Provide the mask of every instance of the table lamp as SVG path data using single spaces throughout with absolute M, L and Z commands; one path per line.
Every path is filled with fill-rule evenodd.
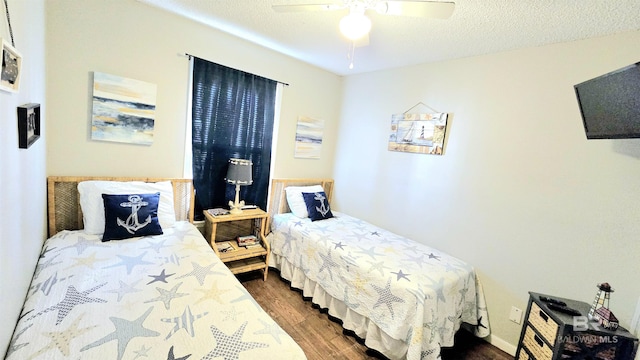
M 226 178 L 225 179 L 228 184 L 235 185 L 235 202 L 229 201 L 230 211 L 231 214 L 242 214 L 242 208 L 245 205 L 243 201 L 239 201 L 239 196 L 240 186 L 252 185 L 252 163 L 250 160 L 231 158 L 229 161 L 229 165 Z

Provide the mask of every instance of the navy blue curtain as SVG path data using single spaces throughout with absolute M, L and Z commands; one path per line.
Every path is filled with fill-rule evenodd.
M 261 209 L 266 209 L 269 181 L 276 91 L 277 81 L 271 80 L 194 57 L 193 70 L 192 142 L 193 160 L 193 179 L 196 192 L 196 210 L 220 207 L 228 207 L 227 202 L 235 198 L 235 187 L 227 184 L 224 180 L 228 167 L 228 159 L 233 158 L 247 159 L 253 161 L 253 185 L 241 186 L 240 197 L 245 203 L 258 205 Z

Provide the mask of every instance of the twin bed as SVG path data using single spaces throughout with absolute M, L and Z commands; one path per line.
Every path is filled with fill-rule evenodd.
M 329 179 L 278 179 L 273 181 L 270 199 L 271 227 L 268 238 L 271 248 L 270 266 L 278 268 L 282 277 L 292 282 L 291 286 L 302 290 L 303 294 L 342 322 L 342 326 L 365 340 L 365 345 L 392 359 L 440 359 L 440 348 L 453 346 L 455 332 L 465 323 L 479 337 L 488 336 L 490 332 L 484 294 L 473 267 L 454 257 L 342 213 L 332 212 L 332 216 L 317 216 L 313 208 L 329 210 L 333 189 L 333 181 Z M 315 203 L 306 200 L 308 218 L 299 208 L 298 193 L 308 191 L 316 193 L 322 190 Z
M 260 307 L 235 277 L 218 258 L 192 222 L 194 197 L 191 179 L 98 178 L 92 177 L 52 177 L 48 179 L 49 232 L 51 237 L 45 241 L 6 359 L 200 359 L 305 359 L 304 351 Z M 366 345 L 392 359 L 439 359 L 440 347 L 452 346 L 455 333 L 464 322 L 480 337 L 489 335 L 489 326 L 483 292 L 473 268 L 460 260 L 342 213 L 332 212 L 329 205 L 333 190 L 333 181 L 326 179 L 273 180 L 269 204 L 271 223 L 267 238 L 271 246 L 269 264 L 314 302 L 342 321 L 343 326 L 365 340 Z M 117 228 L 128 228 L 134 235 L 111 234 L 112 210 L 108 207 L 99 212 L 95 204 L 103 205 L 100 193 L 127 194 L 125 199 L 103 194 L 105 204 L 111 200 L 131 216 L 118 222 Z M 140 236 L 136 229 L 156 220 L 137 210 L 158 203 L 157 218 L 163 234 Z M 106 237 L 125 238 L 103 242 Z
M 215 359 L 306 359 L 302 349 L 260 307 L 236 278 L 218 258 L 195 226 L 189 221 L 193 219 L 193 192 L 191 180 L 175 179 L 113 179 L 106 180 L 133 180 L 166 185 L 162 189 L 172 192 L 175 221 L 173 225 L 162 227 L 163 234 L 102 242 L 103 235 L 87 233 L 78 188 L 80 182 L 106 179 L 56 177 L 48 179 L 50 237 L 44 244 L 25 303 L 7 352 L 7 359 Z M 146 216 L 131 220 L 129 225 L 145 223 Z M 154 192 L 155 188 L 147 190 L 142 186 L 141 193 Z M 129 204 L 133 202 L 127 199 L 120 203 Z

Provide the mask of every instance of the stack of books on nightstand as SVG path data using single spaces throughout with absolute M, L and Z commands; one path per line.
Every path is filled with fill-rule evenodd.
M 254 235 L 248 235 L 246 236 L 238 236 L 237 241 L 239 246 L 243 246 L 247 248 L 257 247 L 261 246 L 260 242 L 256 236 Z
M 224 242 L 220 242 L 216 243 L 217 248 L 219 252 L 221 252 L 225 253 L 234 251 L 238 250 L 232 243 L 231 241 L 226 241 Z
M 208 209 L 207 212 L 212 215 L 215 216 L 217 216 L 226 215 L 230 213 L 230 211 L 226 209 L 222 208 L 215 208 L 213 209 Z

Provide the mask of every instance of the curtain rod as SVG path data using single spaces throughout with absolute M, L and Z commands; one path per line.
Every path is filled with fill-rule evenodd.
M 275 81 L 285 86 L 289 86 L 289 83 L 287 83 L 280 81 L 264 77 L 264 76 L 259 75 L 247 72 L 245 72 L 252 75 L 259 76 L 265 78 L 269 80 Z M 212 62 L 212 61 L 205 59 L 199 57 L 188 53 L 185 53 L 184 55 L 190 58 L 194 57 L 197 58 Z M 227 65 L 222 65 L 224 66 L 226 66 Z M 221 65 L 223 64 L 219 64 Z M 240 71 L 242 71 L 241 69 Z

